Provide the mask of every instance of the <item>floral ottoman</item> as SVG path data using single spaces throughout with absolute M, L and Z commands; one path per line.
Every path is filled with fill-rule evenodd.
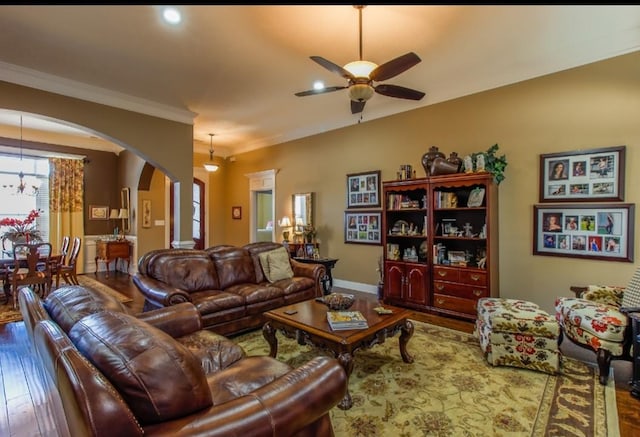
M 558 346 L 559 326 L 554 317 L 543 310 L 535 303 L 522 300 L 499 298 L 480 298 L 477 305 L 477 317 L 474 334 L 479 340 L 481 348 L 488 363 L 497 366 L 501 365 L 518 367 L 555 374 L 560 372 L 561 360 L 561 353 Z

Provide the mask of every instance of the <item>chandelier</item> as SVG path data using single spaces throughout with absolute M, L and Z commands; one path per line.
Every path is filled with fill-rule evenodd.
M 20 140 L 19 144 L 20 154 L 20 161 L 19 166 L 18 181 L 17 185 L 10 183 L 4 183 L 1 187 L 5 190 L 10 190 L 12 195 L 31 196 L 36 196 L 38 193 L 42 182 L 37 177 L 30 175 L 25 175 L 24 171 L 23 150 L 23 119 L 21 114 L 20 119 Z

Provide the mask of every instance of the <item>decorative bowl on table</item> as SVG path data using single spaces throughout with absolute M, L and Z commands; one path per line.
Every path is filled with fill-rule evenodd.
M 331 310 L 337 311 L 346 310 L 350 308 L 355 301 L 354 294 L 332 293 L 323 297 L 323 301 L 328 307 Z

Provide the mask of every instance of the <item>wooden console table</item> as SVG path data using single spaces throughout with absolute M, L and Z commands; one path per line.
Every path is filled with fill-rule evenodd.
M 106 276 L 108 279 L 109 273 L 109 266 L 111 262 L 115 260 L 114 271 L 117 273 L 118 259 L 126 260 L 127 264 L 127 271 L 128 271 L 131 255 L 131 244 L 128 240 L 118 241 L 114 241 L 96 240 L 96 255 L 95 259 L 96 269 L 96 276 L 98 271 L 98 262 L 101 261 L 106 263 Z

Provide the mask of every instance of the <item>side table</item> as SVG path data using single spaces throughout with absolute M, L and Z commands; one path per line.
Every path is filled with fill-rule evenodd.
M 96 243 L 96 255 L 95 259 L 96 269 L 96 275 L 98 270 L 98 262 L 101 261 L 105 262 L 106 266 L 106 273 L 105 277 L 109 277 L 109 264 L 115 259 L 114 273 L 117 272 L 118 259 L 126 260 L 127 264 L 127 269 L 128 271 L 131 255 L 131 246 L 130 242 L 126 240 L 112 241 L 98 240 Z
M 631 384 L 631 395 L 640 400 L 640 313 L 632 313 L 629 315 L 632 325 L 632 365 L 633 367 Z
M 299 262 L 311 264 L 321 264 L 325 267 L 326 273 L 324 277 L 321 280 L 323 286 L 324 294 L 329 294 L 333 286 L 332 269 L 335 265 L 339 259 L 329 258 L 321 258 L 317 259 L 311 258 L 294 257 L 293 259 Z

